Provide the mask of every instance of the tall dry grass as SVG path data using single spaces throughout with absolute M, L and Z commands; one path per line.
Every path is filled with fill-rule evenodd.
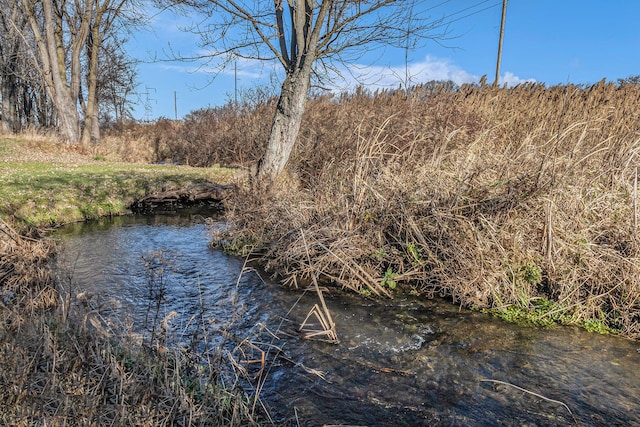
M 227 214 L 235 229 L 226 241 L 251 243 L 262 256 L 267 268 L 285 279 L 318 277 L 363 294 L 391 294 L 396 285 L 429 295 L 441 295 L 465 306 L 506 311 L 512 308 L 565 322 L 619 329 L 625 336 L 640 338 L 640 266 L 638 245 L 636 171 L 640 161 L 640 87 L 602 82 L 590 87 L 523 85 L 509 89 L 467 85 L 457 90 L 426 91 L 416 87 L 411 93 L 359 93 L 334 99 L 311 99 L 299 141 L 279 190 L 259 197 L 252 191 L 238 197 Z
M 256 160 L 264 150 L 270 128 L 270 120 L 275 101 L 253 91 L 251 93 L 263 101 L 257 102 L 246 99 L 239 104 L 229 103 L 221 107 L 205 108 L 191 112 L 181 121 L 160 119 L 154 123 L 124 123 L 108 129 L 99 145 L 89 148 L 97 154 L 129 162 L 167 162 L 202 167 L 218 164 L 226 166 L 242 166 Z

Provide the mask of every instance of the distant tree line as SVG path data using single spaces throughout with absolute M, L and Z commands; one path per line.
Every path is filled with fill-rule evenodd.
M 141 22 L 131 0 L 0 0 L 0 114 L 2 131 L 12 133 L 21 132 L 25 127 L 54 128 L 68 144 L 96 142 L 100 137 L 100 121 L 119 121 L 129 117 L 136 76 L 135 61 L 129 58 L 123 47 L 128 31 Z

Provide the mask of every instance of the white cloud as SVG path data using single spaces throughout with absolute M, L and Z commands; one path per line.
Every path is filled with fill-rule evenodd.
M 433 57 L 428 55 L 424 60 L 407 64 L 388 67 L 378 66 L 355 65 L 348 67 L 341 67 L 339 76 L 330 76 L 333 83 L 333 88 L 340 90 L 351 90 L 360 85 L 366 86 L 373 89 L 385 89 L 396 88 L 404 86 L 406 82 L 409 86 L 434 81 L 452 81 L 459 85 L 467 83 L 476 83 L 480 81 L 480 76 L 472 74 L 452 63 L 450 59 Z M 527 82 L 535 82 L 535 79 L 523 79 L 507 71 L 500 79 L 500 83 L 512 86 Z
M 233 77 L 235 76 L 246 81 L 268 81 L 271 75 L 280 71 L 281 67 L 276 61 L 265 61 L 247 58 L 241 58 L 231 59 L 223 54 L 216 57 L 216 51 L 204 49 L 198 49 L 192 55 L 193 58 L 200 58 L 190 61 L 178 61 L 161 65 L 164 69 L 191 74 L 204 74 L 214 77 L 223 75 Z
M 233 75 L 237 72 L 237 77 L 248 79 L 247 81 L 252 80 L 261 80 L 263 79 L 268 80 L 273 73 L 277 73 L 282 67 L 275 61 L 264 61 L 255 59 L 243 58 L 238 58 L 234 67 L 234 61 L 230 61 L 228 65 L 224 69 L 223 73 L 229 75 Z
M 524 83 L 535 83 L 536 81 L 535 79 L 531 78 L 527 79 L 523 79 L 517 76 L 510 72 L 506 72 L 501 78 L 500 76 L 500 84 L 502 85 L 507 84 L 509 87 Z
M 363 85 L 375 89 L 396 88 L 405 84 L 412 85 L 423 83 L 434 80 L 450 80 L 458 84 L 477 82 L 479 77 L 467 72 L 454 64 L 449 60 L 430 56 L 426 56 L 424 60 L 406 65 L 390 66 L 392 67 L 357 65 L 342 68 L 339 76 L 332 76 L 336 88 L 343 90 L 349 90 L 359 85 Z

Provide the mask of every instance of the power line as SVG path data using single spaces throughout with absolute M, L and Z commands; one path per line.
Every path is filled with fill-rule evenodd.
M 459 10 L 445 15 L 445 18 L 449 18 L 464 12 L 468 10 L 473 9 L 483 4 L 487 3 L 492 0 L 484 0 Z M 446 0 L 434 5 L 420 11 L 420 13 L 424 13 L 435 9 L 446 4 L 451 2 L 451 0 Z M 465 17 L 459 18 L 461 19 Z
M 495 7 L 503 3 L 500 1 L 484 8 L 473 12 L 473 13 L 468 14 L 455 19 L 450 20 L 446 22 L 441 23 L 431 28 L 433 29 L 438 28 L 449 25 L 455 22 L 462 20 L 480 13 Z M 467 10 L 474 7 L 491 0 L 487 0 L 465 9 Z M 448 15 L 450 17 L 460 12 L 456 12 L 456 13 Z
M 487 3 L 492 0 L 484 0 L 480 2 L 462 9 L 456 12 L 447 15 L 447 17 L 451 17 L 459 14 L 471 9 L 473 9 L 485 3 Z M 479 12 L 486 9 L 481 9 L 483 10 L 477 11 Z M 472 15 L 468 15 L 466 16 L 470 16 Z
M 450 2 L 452 0 L 446 0 L 442 2 L 428 8 L 422 11 L 423 12 L 427 12 L 434 9 L 438 8 L 438 7 Z

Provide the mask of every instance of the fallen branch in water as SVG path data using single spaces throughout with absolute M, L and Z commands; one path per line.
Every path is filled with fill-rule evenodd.
M 565 407 L 569 413 L 569 414 L 573 416 L 573 414 L 569 407 L 564 403 L 560 401 L 552 399 L 531 391 L 510 383 L 498 380 L 488 379 L 480 379 L 480 382 L 490 382 L 510 386 L 524 392 L 528 393 L 537 397 L 553 403 L 559 404 Z

